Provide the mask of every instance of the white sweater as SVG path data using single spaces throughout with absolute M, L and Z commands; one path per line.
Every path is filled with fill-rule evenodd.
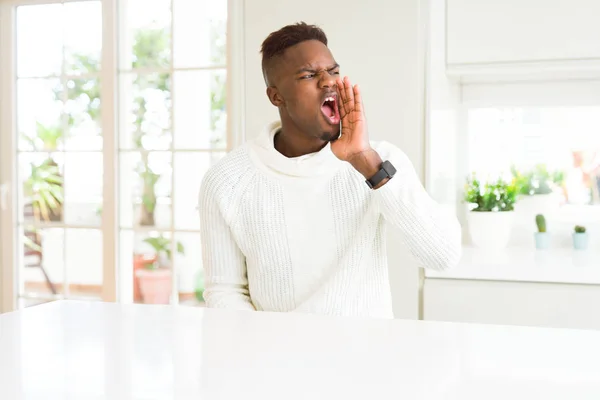
M 319 152 L 296 158 L 286 158 L 274 148 L 273 138 L 280 125 L 276 123 L 270 125 L 260 136 L 231 152 L 208 171 L 203 180 L 199 198 L 203 262 L 205 274 L 205 300 L 208 307 L 284 312 L 290 311 L 349 316 L 392 317 L 392 307 L 387 265 L 385 231 L 387 225 L 398 230 L 407 246 L 423 267 L 440 270 L 451 267 L 458 262 L 461 252 L 461 230 L 456 216 L 446 214 L 430 197 L 421 184 L 410 161 L 400 149 L 386 142 L 373 142 L 372 146 L 384 160 L 389 159 L 397 169 L 396 176 L 376 191 L 367 187 L 364 177 L 349 164 L 338 159 L 331 151 L 329 145 Z

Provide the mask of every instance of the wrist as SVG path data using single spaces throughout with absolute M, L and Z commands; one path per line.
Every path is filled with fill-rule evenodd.
M 373 149 L 368 149 L 352 156 L 348 161 L 365 179 L 369 179 L 375 175 L 379 170 L 383 161 L 377 152 Z

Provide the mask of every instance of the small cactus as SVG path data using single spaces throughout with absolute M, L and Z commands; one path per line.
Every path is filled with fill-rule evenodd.
M 546 222 L 545 217 L 541 214 L 537 214 L 539 215 L 536 215 L 535 219 L 538 230 L 538 232 L 543 233 L 547 232 L 546 231 Z
M 584 226 L 577 225 L 574 229 L 575 233 L 580 233 L 578 234 L 584 233 L 586 232 L 586 228 Z

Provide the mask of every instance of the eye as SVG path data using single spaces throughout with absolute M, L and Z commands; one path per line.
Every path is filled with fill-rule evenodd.
M 339 70 L 332 70 L 334 71 L 330 71 L 330 74 L 334 75 L 338 75 L 340 74 Z
M 309 79 L 313 78 L 315 74 L 306 74 L 308 75 L 304 75 L 300 78 L 303 79 Z

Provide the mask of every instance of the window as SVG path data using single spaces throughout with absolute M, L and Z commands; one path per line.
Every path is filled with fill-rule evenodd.
M 597 283 L 598 246 L 600 237 L 600 81 L 593 80 L 553 81 L 523 81 L 518 82 L 468 83 L 456 87 L 456 96 L 449 96 L 446 103 L 435 104 L 429 117 L 428 176 L 428 189 L 435 199 L 457 213 L 463 229 L 463 256 L 458 268 L 443 272 L 425 271 L 428 277 L 536 282 Z M 473 212 L 474 206 L 465 201 L 469 181 L 474 176 L 483 183 L 498 183 L 515 194 L 514 213 Z M 539 214 L 544 215 L 546 230 L 551 234 L 540 240 L 536 218 Z M 496 202 L 480 206 L 479 211 L 501 208 Z M 585 227 L 586 238 L 574 235 Z M 492 197 L 505 198 L 498 195 L 502 192 L 497 190 Z
M 2 9 L 3 17 L 14 13 L 14 18 L 2 19 L 14 24 L 14 37 L 3 38 L 0 53 L 16 55 L 15 68 L 2 68 L 0 81 L 9 85 L 16 99 L 5 111 L 11 122 L 0 126 L 10 137 L 0 143 L 11 157 L 2 159 L 3 176 L 14 178 L 0 184 L 9 185 L 15 211 L 2 210 L 2 234 L 11 236 L 15 257 L 3 257 L 2 269 L 13 268 L 14 294 L 20 307 L 61 298 L 79 298 L 145 302 L 199 304 L 202 296 L 202 270 L 197 200 L 203 173 L 233 146 L 227 135 L 226 85 L 227 81 L 227 0 L 125 0 L 117 2 L 119 10 L 110 10 L 115 2 L 98 0 L 54 2 L 47 4 L 23 4 L 14 0 Z M 116 250 L 116 265 L 112 265 L 105 251 L 107 242 Z M 109 21 L 104 26 L 118 26 L 115 34 L 103 32 L 103 17 Z M 104 175 L 117 177 L 107 187 Z M 102 223 L 114 216 L 117 224 Z M 111 51 L 117 54 L 116 61 L 110 58 Z M 11 175 L 11 164 L 19 165 Z M 109 214 L 102 208 L 109 204 Z
M 16 7 L 16 132 L 13 132 L 16 145 L 18 196 L 17 206 L 16 241 L 24 256 L 17 263 L 18 294 L 23 304 L 33 304 L 51 297 L 101 297 L 103 265 L 101 221 L 98 212 L 102 203 L 103 187 L 102 133 L 99 118 L 102 106 L 100 96 L 100 79 L 102 36 L 102 9 L 99 1 L 58 4 L 28 5 Z
M 469 152 L 470 170 L 488 178 L 502 176 L 509 181 L 518 172 L 525 174 L 547 171 L 549 183 L 548 191 L 554 189 L 559 196 L 559 203 L 563 205 L 600 205 L 600 106 L 582 106 L 578 107 L 550 107 L 472 108 L 468 110 L 468 133 L 470 140 Z
M 562 105 L 543 105 L 485 107 L 471 106 L 466 108 L 466 134 L 468 138 L 468 174 L 475 174 L 484 181 L 494 181 L 500 178 L 515 185 L 517 194 L 515 206 L 516 217 L 512 220 L 512 230 L 508 247 L 535 250 L 534 234 L 537 230 L 535 216 L 541 214 L 545 217 L 547 229 L 553 234 L 550 249 L 573 250 L 572 236 L 576 226 L 584 226 L 588 233 L 597 230 L 600 224 L 600 104 L 594 105 L 568 104 Z
M 545 217 L 547 229 L 552 235 L 549 251 L 562 252 L 569 263 L 575 255 L 586 263 L 593 259 L 595 233 L 600 227 L 600 100 L 597 81 L 549 82 L 536 82 L 481 84 L 471 84 L 462 86 L 462 101 L 460 105 L 458 159 L 462 161 L 456 175 L 462 178 L 460 185 L 464 188 L 465 178 L 474 175 L 484 182 L 494 182 L 501 179 L 516 190 L 515 215 L 511 223 L 510 239 L 503 251 L 524 250 L 536 252 L 535 233 L 538 229 L 535 218 L 539 213 Z M 575 252 L 574 234 L 576 226 L 584 226 L 588 235 L 588 245 L 585 252 Z M 471 233 L 468 211 L 462 220 L 467 232 Z M 465 236 L 468 247 L 470 234 Z M 462 195 L 459 200 L 464 205 Z
M 119 132 L 120 186 L 119 190 L 120 266 L 132 266 L 133 301 L 148 301 L 148 296 L 167 296 L 171 293 L 186 294 L 185 301 L 196 301 L 195 292 L 201 288 L 199 217 L 196 208 L 200 183 L 204 172 L 227 151 L 225 95 L 226 69 L 226 27 L 227 1 L 159 0 L 128 0 L 121 9 L 123 14 L 121 22 L 123 30 L 119 61 L 120 113 Z M 168 281 L 172 281 L 173 290 L 144 294 L 144 290 L 159 287 L 156 282 L 162 282 L 165 289 Z M 167 269 L 160 271 L 148 271 L 152 263 L 177 269 L 177 276 Z

